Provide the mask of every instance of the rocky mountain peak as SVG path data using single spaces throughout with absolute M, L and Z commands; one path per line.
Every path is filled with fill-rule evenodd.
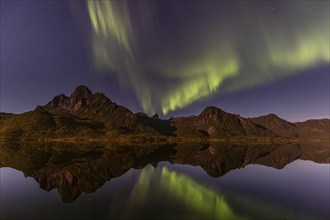
M 37 107 L 36 109 L 40 109 L 50 111 L 56 110 L 61 110 L 75 111 L 85 106 L 89 103 L 96 99 L 96 101 L 101 101 L 105 102 L 110 103 L 112 102 L 102 94 L 94 94 L 94 97 L 91 91 L 88 87 L 81 85 L 77 87 L 76 88 L 69 97 L 65 96 L 64 94 L 60 94 L 60 95 L 54 97 L 53 100 L 46 105 Z
M 81 85 L 77 87 L 76 88 L 71 95 L 70 98 L 71 99 L 75 100 L 86 99 L 91 95 L 92 95 L 91 89 L 90 91 L 89 88 L 85 86 Z
M 266 117 L 273 119 L 282 119 L 276 115 L 277 114 L 271 113 L 265 116 Z
M 259 119 L 259 122 L 263 122 L 268 124 L 268 126 L 277 126 L 279 127 L 289 125 L 294 126 L 293 124 L 283 119 L 272 113 L 264 116 L 262 116 L 258 117 L 256 121 Z
M 198 116 L 198 117 L 205 118 L 209 118 L 209 119 L 221 116 L 222 115 L 227 113 L 222 110 L 216 107 L 212 106 L 209 106 L 205 108 Z
M 54 97 L 51 103 L 50 102 L 50 107 L 57 107 L 61 106 L 65 103 L 68 98 L 68 97 L 63 94 L 61 94 L 59 95 Z

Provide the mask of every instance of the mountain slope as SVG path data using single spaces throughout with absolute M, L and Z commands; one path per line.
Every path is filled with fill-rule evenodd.
M 37 106 L 36 111 L 45 111 L 57 114 L 61 113 L 62 114 L 71 115 L 79 118 L 88 119 L 102 123 L 106 129 L 108 133 L 112 134 L 125 133 L 141 133 L 158 134 L 158 132 L 153 128 L 144 124 L 139 122 L 137 118 L 131 111 L 124 107 L 112 102 L 108 97 L 101 93 L 92 93 L 86 86 L 78 86 L 69 97 L 62 94 L 53 98 L 53 100 L 44 106 Z
M 298 127 L 298 133 L 299 133 L 301 137 L 319 139 L 323 139 L 330 140 L 330 119 L 321 119 L 319 120 L 308 120 L 304 122 L 299 122 L 294 124 Z
M 267 115 L 254 118 L 250 118 L 250 120 L 257 124 L 258 124 L 274 132 L 275 134 L 286 137 L 299 137 L 299 136 L 296 125 L 278 117 L 277 115 L 273 114 L 269 114 Z
M 17 115 L 12 115 L 8 116 L 4 119 L 0 120 L 0 138 L 10 139 L 23 138 L 27 139 L 50 138 L 48 137 L 57 138 L 67 137 L 82 136 L 86 136 L 93 137 L 98 136 L 104 132 L 104 128 L 103 124 L 92 120 L 78 118 L 71 115 L 63 114 L 54 114 L 49 112 L 43 111 L 32 111 Z
M 35 110 L 21 114 L 16 114 L 0 113 L 0 139 L 27 139 L 80 138 L 100 140 L 112 140 L 129 141 L 138 139 L 140 142 L 146 140 L 155 142 L 160 141 L 166 141 L 172 138 L 176 141 L 181 141 L 189 139 L 203 141 L 210 139 L 215 140 L 242 137 L 264 138 L 277 137 L 286 137 L 312 139 L 324 139 L 329 140 L 329 119 L 317 120 L 312 120 L 301 123 L 291 123 L 272 114 L 255 118 L 244 118 L 238 115 L 228 113 L 216 107 L 210 106 L 205 108 L 199 115 L 195 116 L 171 118 L 167 120 L 160 119 L 157 114 L 151 117 L 143 113 L 134 113 L 124 107 L 113 102 L 102 93 L 92 93 L 86 86 L 78 86 L 69 97 L 63 94 L 56 96 L 44 106 L 37 106 Z
M 182 117 L 178 118 L 174 118 L 170 121 L 178 128 L 181 134 L 188 133 L 185 131 L 192 127 L 205 134 L 208 136 L 216 138 L 222 137 L 237 136 L 275 136 L 272 132 L 261 126 L 255 124 L 251 121 L 240 116 L 228 113 L 216 107 L 211 106 L 205 108 L 198 116 Z
M 314 139 L 312 140 L 320 139 L 330 141 L 330 119 L 308 120 L 304 122 L 292 123 L 285 120 L 279 117 L 274 114 L 270 114 L 268 115 L 254 118 L 250 118 L 251 121 L 264 127 L 270 130 L 276 134 L 285 137 L 289 137 L 307 139 Z

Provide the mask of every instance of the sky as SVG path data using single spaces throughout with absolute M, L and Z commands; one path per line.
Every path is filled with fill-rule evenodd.
M 134 112 L 143 111 L 150 115 L 156 112 L 165 118 L 175 116 L 196 115 L 209 105 L 216 106 L 228 112 L 239 114 L 245 117 L 252 117 L 272 113 L 291 121 L 301 121 L 313 118 L 329 118 L 330 59 L 329 52 L 329 1 L 132 1 L 30 1 L 1 1 L 0 40 L 0 111 L 18 113 L 28 111 L 51 100 L 53 96 L 63 93 L 69 95 L 77 85 L 86 85 L 94 92 L 102 92 L 115 102 L 125 106 Z

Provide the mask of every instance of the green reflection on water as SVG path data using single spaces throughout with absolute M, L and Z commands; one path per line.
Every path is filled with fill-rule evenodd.
M 183 173 L 170 169 L 166 166 L 155 168 L 148 164 L 140 173 L 138 179 L 133 188 L 126 204 L 135 203 L 134 205 L 124 205 L 126 209 L 124 218 L 138 215 L 143 215 L 143 217 L 158 216 L 157 218 L 168 219 L 166 218 L 199 219 L 248 219 L 266 219 L 270 218 L 277 219 L 309 219 L 312 217 L 305 214 L 296 212 L 276 203 L 262 199 L 253 198 L 251 196 L 228 192 L 221 193 L 216 190 L 206 186 Z M 172 204 L 168 203 L 175 202 Z
M 169 218 L 178 217 L 182 218 L 201 217 L 211 219 L 242 219 L 242 217 L 234 213 L 226 201 L 223 195 L 221 195 L 216 191 L 201 184 L 186 175 L 170 170 L 165 166 L 164 167 L 155 169 L 151 165 L 147 165 L 142 171 L 131 193 L 129 201 L 133 201 L 137 203 L 135 207 L 131 206 L 127 207 L 126 213 L 136 213 L 137 208 L 141 214 L 143 207 L 147 206 L 149 207 L 154 205 L 156 210 L 160 205 L 162 208 L 158 214 L 164 218 Z M 182 209 L 185 211 L 177 211 L 169 206 L 168 201 L 176 201 L 174 205 L 178 210 Z
M 163 167 L 161 173 L 160 185 L 163 190 L 167 190 L 171 196 L 175 197 L 181 200 L 184 204 L 192 209 L 197 210 L 204 213 L 214 217 L 217 219 L 242 219 L 234 213 L 226 202 L 223 196 L 218 194 L 217 192 L 198 183 L 184 174 L 179 174 L 174 171 L 169 171 L 167 167 Z

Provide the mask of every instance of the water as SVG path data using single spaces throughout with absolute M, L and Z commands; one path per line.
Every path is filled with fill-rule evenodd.
M 1 146 L 0 171 L 0 219 L 168 219 L 329 219 L 330 194 L 329 189 L 329 170 L 330 172 L 328 145 L 313 147 L 299 144 L 281 145 L 237 145 L 233 144 L 209 145 L 180 145 L 136 147 L 101 146 L 101 145 L 39 144 L 15 145 Z

